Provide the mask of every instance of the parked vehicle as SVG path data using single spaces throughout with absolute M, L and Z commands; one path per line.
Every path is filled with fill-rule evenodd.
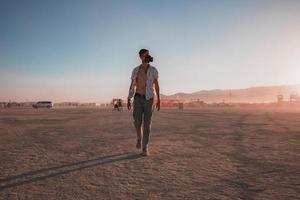
M 53 106 L 51 101 L 39 101 L 37 102 L 32 105 L 34 109 L 35 108 L 52 108 Z

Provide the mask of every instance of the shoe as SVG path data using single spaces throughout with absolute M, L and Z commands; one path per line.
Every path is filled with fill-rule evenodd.
M 141 149 L 141 139 L 137 139 L 136 147 L 137 149 Z
M 141 154 L 143 156 L 149 156 L 150 154 L 148 148 L 145 149 L 144 148 Z

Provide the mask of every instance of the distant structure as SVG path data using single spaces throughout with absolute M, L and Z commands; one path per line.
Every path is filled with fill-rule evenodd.
M 21 104 L 17 102 L 13 102 L 9 101 L 6 106 L 8 107 L 6 108 L 17 108 L 21 107 Z
M 183 109 L 183 105 L 184 105 L 181 101 L 178 105 L 178 107 L 181 111 Z
M 290 94 L 290 102 L 300 102 L 300 98 L 298 94 L 296 93 L 294 94 Z
M 161 99 L 161 100 L 160 102 L 162 107 L 178 107 L 180 103 L 180 101 L 176 99 Z
M 284 95 L 280 94 L 278 95 L 277 96 L 277 103 L 280 104 L 283 102 L 283 96 Z
M 277 95 L 277 104 L 281 106 L 299 106 L 300 104 L 300 97 L 297 93 L 293 93 L 291 94 L 290 95 L 289 100 L 284 101 L 286 100 L 284 100 L 284 96 L 281 94 Z
M 62 102 L 58 103 L 54 103 L 54 107 L 69 107 L 67 108 L 74 107 L 78 107 L 79 105 L 79 103 L 77 102 Z
M 185 106 L 190 107 L 204 107 L 208 104 L 203 101 L 199 99 L 195 99 L 197 100 L 192 100 L 188 102 L 185 103 Z
M 229 101 L 227 102 L 231 103 L 231 99 L 232 95 L 231 90 L 229 90 Z
M 87 103 L 71 102 L 61 102 L 59 103 L 54 103 L 54 107 L 69 108 L 93 108 L 97 106 L 96 103 Z
M 5 102 L 0 102 L 0 108 L 6 108 L 7 107 L 7 103 Z

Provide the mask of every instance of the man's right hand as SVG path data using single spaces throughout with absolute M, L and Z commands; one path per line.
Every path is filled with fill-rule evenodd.
M 127 109 L 130 110 L 131 110 L 131 102 L 129 98 L 127 101 Z

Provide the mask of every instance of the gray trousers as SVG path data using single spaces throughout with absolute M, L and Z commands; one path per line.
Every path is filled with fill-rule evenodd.
M 143 148 L 147 148 L 149 140 L 151 127 L 151 120 L 153 108 L 153 98 L 147 100 L 143 97 L 139 96 L 134 96 L 133 108 L 133 112 L 134 124 L 135 128 L 137 128 L 141 129 L 143 123 L 143 139 L 142 144 Z

